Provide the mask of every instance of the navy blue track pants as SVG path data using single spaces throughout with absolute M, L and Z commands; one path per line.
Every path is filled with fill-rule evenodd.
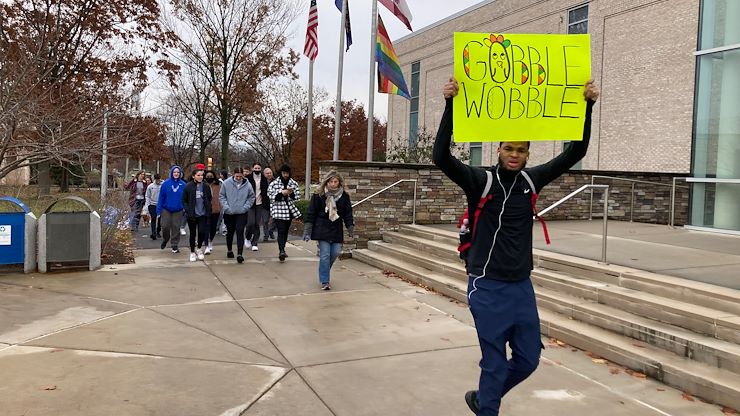
M 514 282 L 509 282 L 471 276 L 469 280 L 468 289 L 469 306 L 475 322 L 482 354 L 478 399 L 480 411 L 477 416 L 498 416 L 501 399 L 508 391 L 531 375 L 538 365 L 542 346 L 540 335 L 539 319 L 533 286 L 529 278 Z M 506 343 L 508 343 L 512 351 L 511 359 L 507 358 Z

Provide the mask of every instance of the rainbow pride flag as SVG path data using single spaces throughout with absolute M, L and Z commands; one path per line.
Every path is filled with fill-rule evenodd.
M 384 25 L 380 15 L 378 15 L 378 26 L 376 48 L 376 60 L 378 63 L 378 92 L 399 95 L 411 100 L 409 91 L 400 68 L 400 63 Z

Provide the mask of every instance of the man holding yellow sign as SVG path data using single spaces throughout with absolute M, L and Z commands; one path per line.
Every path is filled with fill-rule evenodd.
M 465 192 L 469 211 L 468 230 L 461 229 L 461 240 L 467 240 L 459 247 L 469 276 L 468 301 L 475 322 L 482 354 L 479 390 L 466 392 L 465 398 L 470 409 L 478 416 L 498 416 L 502 396 L 532 374 L 538 365 L 542 346 L 535 296 L 530 277 L 532 269 L 532 230 L 537 193 L 585 156 L 590 136 L 592 108 L 599 93 L 592 81 L 586 82 L 589 75 L 588 41 L 581 43 L 582 36 L 465 34 L 455 33 L 455 76 L 443 88 L 446 105 L 433 150 L 434 163 Z M 487 169 L 465 165 L 451 155 L 450 148 L 454 122 L 455 141 L 499 141 L 498 163 Z M 582 138 L 567 150 L 546 164 L 526 169 L 530 140 L 572 140 Z M 506 343 L 512 350 L 511 359 L 507 359 Z
M 455 142 L 505 141 L 510 140 L 577 140 L 581 137 L 586 104 L 581 98 L 584 84 L 590 79 L 590 35 L 526 35 L 520 34 L 504 35 L 472 33 L 455 33 L 455 57 L 454 76 L 460 82 L 461 94 L 455 100 Z

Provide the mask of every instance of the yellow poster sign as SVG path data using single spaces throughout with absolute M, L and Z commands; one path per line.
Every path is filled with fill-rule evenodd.
M 550 35 L 467 33 L 456 32 L 454 36 L 454 75 L 459 84 L 459 93 L 454 100 L 454 141 L 461 142 L 535 141 L 546 140 L 582 140 L 586 103 L 583 96 L 584 85 L 590 78 L 590 35 Z

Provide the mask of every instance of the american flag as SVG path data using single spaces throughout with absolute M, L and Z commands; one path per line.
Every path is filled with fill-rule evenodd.
M 317 32 L 318 28 L 318 13 L 316 0 L 311 0 L 309 11 L 307 29 L 304 49 L 304 53 L 311 61 L 315 61 L 318 54 L 318 36 Z

